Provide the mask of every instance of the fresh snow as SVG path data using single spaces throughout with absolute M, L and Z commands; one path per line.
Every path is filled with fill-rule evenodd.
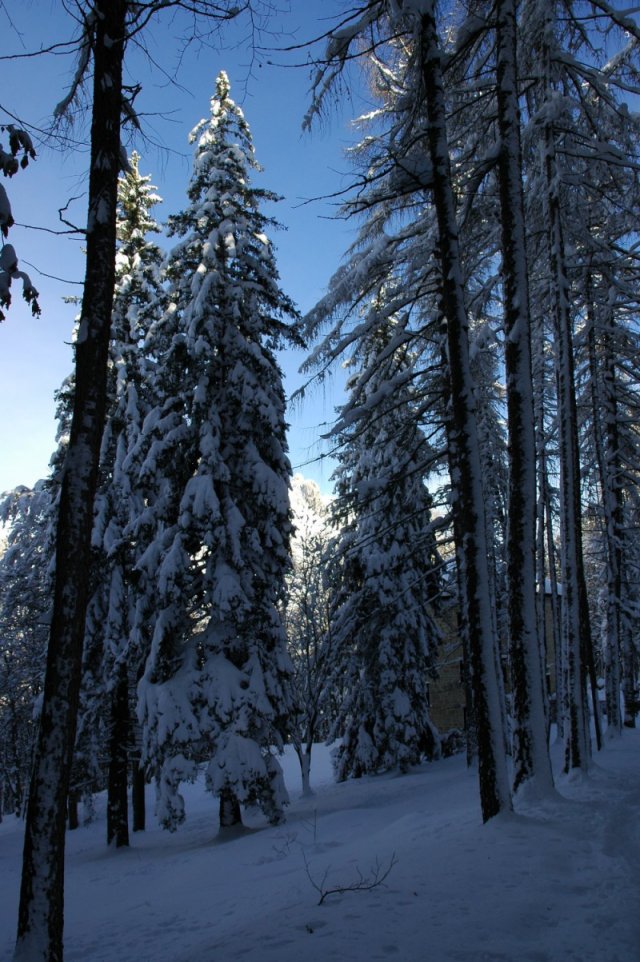
M 97 799 L 98 821 L 67 835 L 65 962 L 308 962 L 396 960 L 407 962 L 629 962 L 639 957 L 640 731 L 628 731 L 599 754 L 589 776 L 559 780 L 560 797 L 541 806 L 527 805 L 482 825 L 475 772 L 466 769 L 463 755 L 436 762 L 403 776 L 392 774 L 333 784 L 327 747 L 314 747 L 312 777 L 315 797 L 300 799 L 299 765 L 289 750 L 282 763 L 292 801 L 285 824 L 271 828 L 259 814 L 245 813 L 246 829 L 218 838 L 217 803 L 204 789 L 204 778 L 183 786 L 188 820 L 174 835 L 160 830 L 149 815 L 149 830 L 132 836 L 131 849 L 106 849 L 104 795 Z M 23 823 L 9 816 L 0 827 L 0 959 L 11 959 L 17 909 Z M 310 878 L 320 887 L 348 886 L 379 867 L 382 871 L 396 860 L 385 882 L 372 890 L 329 896 L 322 905 Z M 561 746 L 553 746 L 556 770 L 561 764 Z

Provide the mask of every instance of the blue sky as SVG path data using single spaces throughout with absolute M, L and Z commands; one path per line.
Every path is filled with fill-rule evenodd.
M 264 49 L 253 62 L 245 24 L 227 27 L 216 50 L 193 42 L 183 53 L 180 39 L 186 23 L 168 16 L 144 36 L 154 67 L 140 50 L 130 49 L 126 82 L 144 85 L 136 103 L 147 139 L 128 140 L 127 147 L 141 153 L 140 171 L 150 174 L 165 202 L 155 210 L 160 221 L 184 206 L 191 161 L 188 133 L 207 112 L 216 74 L 224 68 L 231 78 L 233 98 L 243 106 L 264 172 L 257 182 L 285 197 L 272 212 L 286 229 L 274 235 L 282 286 L 304 313 L 322 295 L 352 236 L 352 227 L 334 218 L 335 201 L 310 199 L 336 193 L 348 185 L 350 167 L 343 150 L 355 139 L 349 121 L 366 106 L 358 94 L 344 101 L 311 134 L 301 132 L 312 74 L 307 51 L 286 54 Z M 17 225 L 8 238 L 41 294 L 42 317 L 33 319 L 17 293 L 0 332 L 0 491 L 45 477 L 55 445 L 54 391 L 73 366 L 69 344 L 75 309 L 62 299 L 82 292 L 83 263 L 81 238 L 52 232 L 63 230 L 57 210 L 70 202 L 65 217 L 80 227 L 86 219 L 87 129 L 85 109 L 67 132 L 70 142 L 66 150 L 37 143 L 38 160 L 5 183 Z M 0 60 L 0 124 L 11 120 L 7 110 L 34 127 L 47 129 L 53 109 L 67 91 L 74 66 L 73 55 Z M 341 375 L 335 374 L 337 387 L 329 380 L 289 412 L 291 459 L 294 466 L 329 490 L 330 466 L 310 462 L 323 450 L 318 441 L 340 398 Z M 18 7 L 0 5 L 0 34 L 3 54 L 24 53 L 74 36 L 75 26 L 54 0 L 28 0 Z M 336 0 L 293 0 L 290 11 L 277 15 L 270 21 L 274 35 L 262 35 L 264 47 L 284 46 L 320 35 L 347 5 Z M 289 395 L 302 381 L 297 371 L 304 355 L 282 357 Z M 177 70 L 177 85 L 169 81 Z

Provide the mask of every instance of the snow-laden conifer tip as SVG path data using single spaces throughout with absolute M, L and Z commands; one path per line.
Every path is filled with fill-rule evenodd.
M 231 87 L 228 75 L 225 70 L 221 70 L 216 79 L 215 84 L 215 97 L 218 101 L 223 102 L 227 100 L 229 96 Z

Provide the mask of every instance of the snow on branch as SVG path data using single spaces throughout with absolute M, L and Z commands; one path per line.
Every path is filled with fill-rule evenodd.
M 38 301 L 39 292 L 32 283 L 28 274 L 18 269 L 18 260 L 15 250 L 11 244 L 5 244 L 0 251 L 0 322 L 6 318 L 1 308 L 4 307 L 8 308 L 11 303 L 11 281 L 22 281 L 22 292 L 24 300 L 30 305 L 34 316 L 40 315 L 41 311 Z
M 15 222 L 13 218 L 9 198 L 4 188 L 0 183 L 0 234 L 5 237 L 8 235 L 8 230 L 13 226 Z
M 640 41 L 640 28 L 636 21 L 632 17 L 639 11 L 640 7 L 632 6 L 626 9 L 617 9 L 605 0 L 592 0 L 592 7 L 599 11 L 600 15 L 608 18 L 620 28 L 638 41 Z
M 68 109 L 75 98 L 86 76 L 94 40 L 97 15 L 94 10 L 84 18 L 81 35 L 78 42 L 78 63 L 67 95 L 54 108 L 54 119 L 61 120 L 67 113 Z
M 0 131 L 9 133 L 9 153 L 0 144 L 0 168 L 5 177 L 12 177 L 20 168 L 25 169 L 31 159 L 35 159 L 36 153 L 30 136 L 24 129 L 17 127 L 13 124 L 0 125 Z M 18 155 L 22 150 L 22 157 L 18 161 Z
M 351 48 L 354 41 L 379 19 L 382 13 L 382 3 L 374 2 L 367 5 L 366 9 L 342 22 L 339 28 L 329 33 L 327 37 L 327 44 L 324 62 L 318 69 L 313 80 L 311 89 L 312 103 L 303 120 L 303 130 L 309 130 L 316 116 L 321 114 L 326 97 L 340 77 L 347 62 L 352 57 Z
M 34 316 L 39 315 L 41 311 L 37 299 L 39 295 L 28 274 L 18 269 L 18 258 L 13 245 L 2 242 L 0 253 L 0 321 L 6 319 L 1 307 L 9 308 L 11 301 L 11 287 L 12 281 L 22 280 L 22 291 L 24 299 L 30 306 Z M 0 143 L 0 168 L 5 177 L 11 177 L 21 168 L 27 168 L 30 159 L 35 159 L 36 153 L 30 135 L 23 129 L 13 124 L 2 124 L 0 130 L 9 134 L 9 152 Z M 0 240 L 8 235 L 9 229 L 15 224 L 8 195 L 4 187 L 0 184 Z M 18 156 L 22 151 L 22 157 L 18 161 Z

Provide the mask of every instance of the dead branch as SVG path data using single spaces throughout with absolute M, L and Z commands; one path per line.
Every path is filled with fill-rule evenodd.
M 330 895 L 354 892 L 370 891 L 382 885 L 398 861 L 394 851 L 386 868 L 377 858 L 368 875 L 364 875 L 356 866 L 357 878 L 351 882 L 330 887 L 326 885 L 329 872 L 328 866 L 319 882 L 312 875 L 306 855 L 303 849 L 303 859 L 307 876 L 313 888 L 318 892 L 320 897 L 317 904 L 321 906 Z

